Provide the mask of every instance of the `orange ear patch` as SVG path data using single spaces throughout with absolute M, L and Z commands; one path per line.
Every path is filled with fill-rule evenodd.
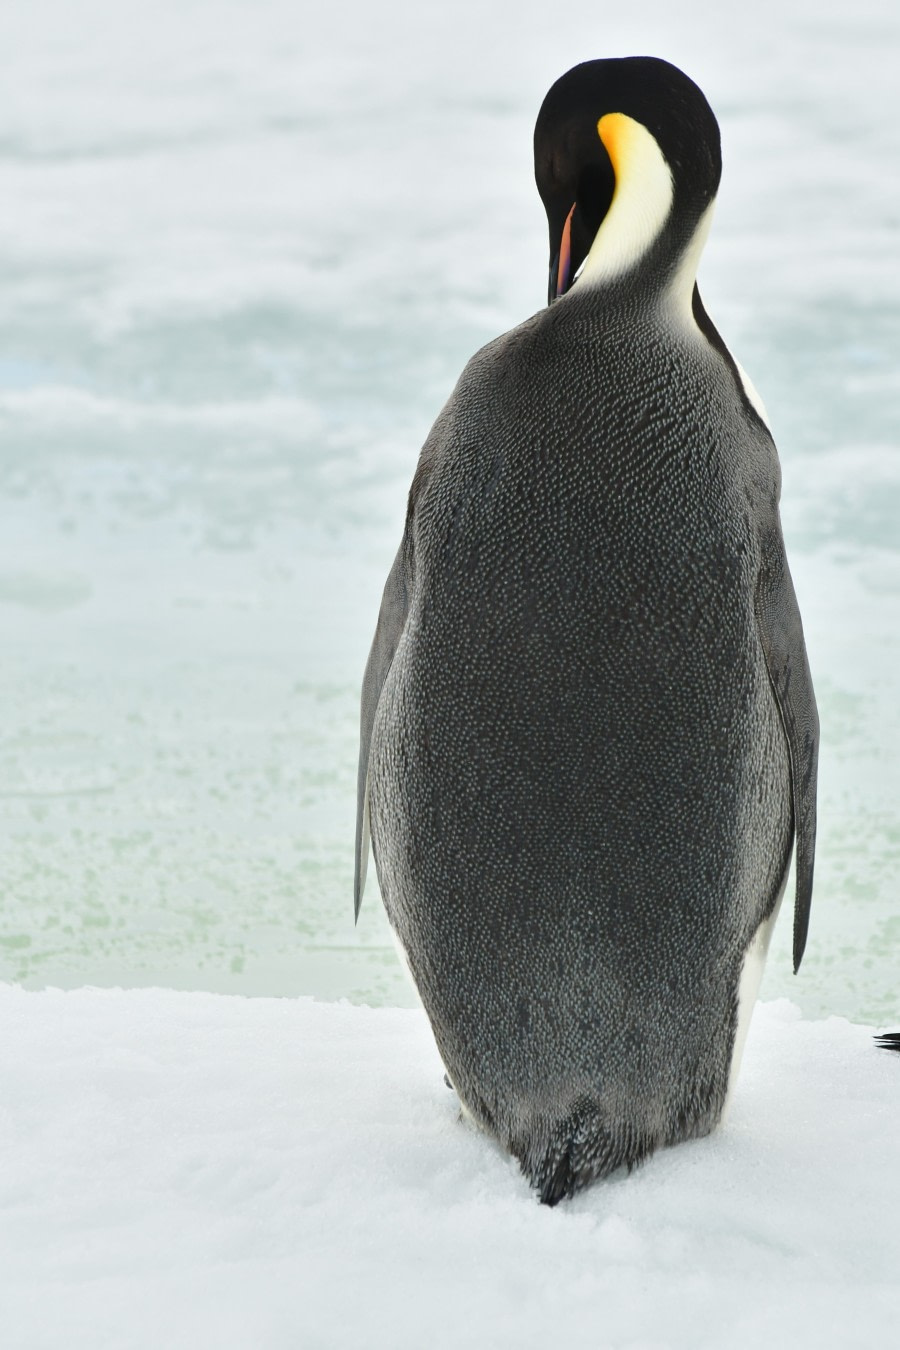
M 635 125 L 632 119 L 621 113 L 610 113 L 603 116 L 597 123 L 598 134 L 608 154 L 618 182 L 628 156 L 628 148 L 632 138 L 632 131 Z

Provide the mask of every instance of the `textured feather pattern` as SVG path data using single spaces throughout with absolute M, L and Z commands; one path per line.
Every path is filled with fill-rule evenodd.
M 475 355 L 421 452 L 392 593 L 406 597 L 400 623 L 393 609 L 390 661 L 375 692 L 366 773 L 373 849 L 386 910 L 404 948 L 451 1079 L 468 1111 L 514 1155 L 548 1204 L 619 1167 L 636 1165 L 659 1145 L 704 1134 L 716 1124 L 726 1095 L 742 960 L 760 924 L 772 911 L 789 861 L 793 829 L 790 751 L 760 628 L 785 597 L 770 587 L 761 621 L 757 591 L 781 547 L 776 450 L 729 364 L 698 328 L 628 286 L 572 293 Z M 798 661 L 803 637 L 793 609 L 775 625 Z

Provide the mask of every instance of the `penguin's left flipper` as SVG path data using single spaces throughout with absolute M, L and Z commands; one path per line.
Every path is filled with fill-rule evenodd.
M 404 538 L 385 585 L 377 625 L 364 676 L 361 699 L 360 726 L 360 747 L 358 777 L 354 895 L 354 913 L 358 919 L 366 877 L 370 842 L 368 796 L 368 764 L 372 730 L 380 697 L 407 619 L 409 604 L 409 591 L 406 558 L 406 542 Z
M 777 701 L 789 749 L 795 836 L 796 887 L 793 938 L 793 963 L 795 974 L 799 967 L 807 939 L 812 892 L 816 830 L 816 793 L 819 734 L 818 716 L 798 605 L 787 565 L 780 525 L 773 526 L 764 544 L 763 559 L 756 594 L 757 623 L 770 679 Z

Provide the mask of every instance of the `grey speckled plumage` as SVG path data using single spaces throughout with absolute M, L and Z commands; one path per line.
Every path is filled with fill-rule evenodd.
M 712 137 L 706 102 L 685 76 L 661 62 L 639 59 L 578 67 L 548 94 L 536 134 L 537 171 L 558 256 L 562 216 L 549 199 L 580 202 L 584 257 L 611 207 L 610 163 L 600 142 L 592 201 L 583 193 L 585 151 L 567 128 L 616 110 L 650 128 L 671 168 L 675 198 L 664 225 L 634 266 L 569 284 L 555 257 L 562 298 L 472 357 L 423 449 L 410 494 L 404 539 L 388 580 L 363 689 L 357 849 L 357 907 L 364 882 L 369 826 L 384 904 L 407 957 L 451 1080 L 469 1113 L 519 1159 L 526 1174 L 549 1204 L 663 1144 L 707 1133 L 719 1118 L 728 1087 L 744 955 L 781 897 L 798 820 L 797 962 L 802 954 L 810 899 L 815 825 L 816 710 L 778 518 L 779 468 L 771 436 L 694 292 L 690 314 L 671 302 L 671 287 L 718 183 L 718 132 L 709 164 L 696 170 L 683 147 Z M 675 141 L 656 108 L 672 123 L 672 92 L 690 111 Z

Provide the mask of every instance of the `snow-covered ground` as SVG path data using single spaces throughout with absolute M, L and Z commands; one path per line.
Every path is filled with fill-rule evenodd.
M 588 1347 L 592 1350 L 887 1350 L 900 1323 L 900 1056 L 875 1049 L 867 1030 L 838 1019 L 807 1022 L 784 1000 L 759 1007 L 729 1121 L 713 1137 L 658 1154 L 632 1176 L 617 1176 L 551 1211 L 537 1204 L 512 1161 L 460 1119 L 422 1012 L 152 990 L 29 993 L 0 987 L 0 1299 L 3 1346 L 15 1350 L 335 1350 Z

